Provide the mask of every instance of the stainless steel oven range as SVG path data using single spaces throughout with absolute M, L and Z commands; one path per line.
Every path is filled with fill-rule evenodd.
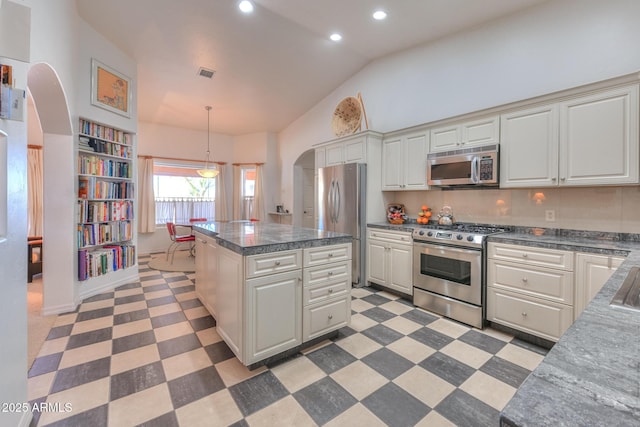
M 414 305 L 478 328 L 482 329 L 486 313 L 485 305 L 486 293 L 486 237 L 491 234 L 504 232 L 506 228 L 465 224 L 457 224 L 449 227 L 433 226 L 413 229 L 413 265 Z

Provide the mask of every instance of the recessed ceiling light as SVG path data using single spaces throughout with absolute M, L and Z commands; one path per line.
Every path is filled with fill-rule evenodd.
M 340 41 L 342 38 L 342 36 L 341 35 L 337 33 L 332 33 L 329 38 L 333 41 L 336 42 Z
M 254 8 L 254 7 L 251 1 L 247 0 L 242 0 L 238 5 L 239 9 L 244 13 L 249 13 L 253 12 Z
M 379 20 L 383 20 L 387 17 L 387 13 L 385 11 L 381 10 L 376 10 L 372 15 L 374 19 Z

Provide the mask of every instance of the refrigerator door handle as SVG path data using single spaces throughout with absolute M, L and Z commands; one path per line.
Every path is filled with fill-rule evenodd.
M 335 222 L 337 223 L 339 220 L 340 208 L 341 202 L 341 198 L 339 182 L 336 182 L 336 187 L 335 196 L 336 202 L 334 207 L 335 215 Z
M 329 187 L 329 191 L 327 197 L 327 205 L 328 210 L 329 222 L 332 223 L 334 222 L 333 213 L 333 205 L 334 199 L 333 201 L 334 191 L 334 185 L 335 183 L 333 179 L 332 179 Z

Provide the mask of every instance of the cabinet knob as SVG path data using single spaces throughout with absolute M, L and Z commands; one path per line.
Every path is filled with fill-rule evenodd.
M 329 294 L 333 293 L 333 289 L 331 288 L 329 288 L 328 291 Z
M 275 261 L 275 265 L 278 266 L 280 265 L 280 261 Z
M 523 277 L 522 280 L 522 281 L 526 283 L 527 281 L 528 283 L 528 278 L 527 277 Z
M 332 258 L 330 257 L 333 257 L 333 253 L 329 253 L 328 256 L 328 257 Z
M 330 270 L 327 274 L 330 276 L 334 275 L 333 274 L 332 270 L 331 272 Z
M 527 313 L 526 312 L 522 312 L 522 316 L 525 317 L 527 317 Z
M 333 317 L 333 315 L 331 314 L 330 315 L 329 313 L 328 318 L 330 321 Z
M 526 257 L 527 259 L 528 255 L 527 253 L 523 253 L 522 255 L 525 259 Z
M 566 177 L 561 177 L 560 180 L 564 182 L 565 180 L 566 182 Z
M 554 183 L 557 179 L 556 177 L 552 177 L 551 179 Z

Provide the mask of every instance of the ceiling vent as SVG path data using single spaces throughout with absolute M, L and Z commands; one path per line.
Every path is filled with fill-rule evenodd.
M 202 77 L 210 79 L 214 76 L 215 72 L 214 70 L 209 69 L 202 67 L 201 66 L 198 70 L 198 75 Z

